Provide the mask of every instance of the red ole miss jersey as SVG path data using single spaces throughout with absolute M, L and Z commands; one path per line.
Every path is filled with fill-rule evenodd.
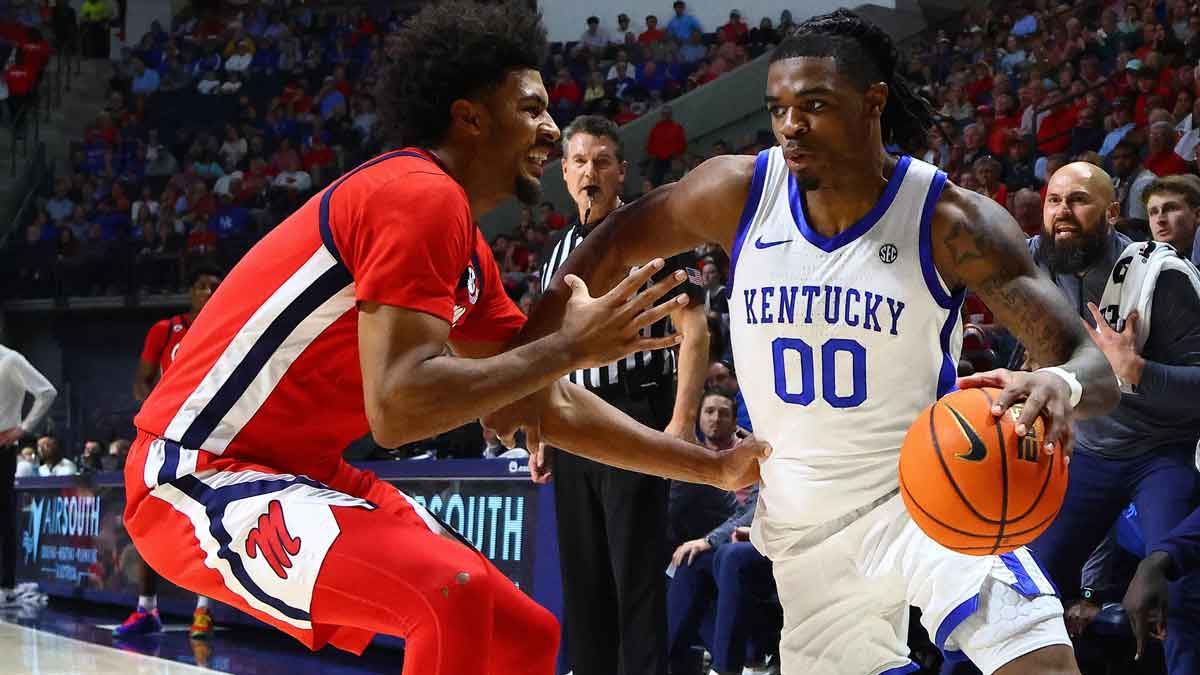
M 162 320 L 153 325 L 147 334 L 141 356 L 141 360 L 148 363 L 159 363 L 160 374 L 165 373 L 174 360 L 180 345 L 190 326 L 191 322 L 187 315 L 178 315 Z
M 188 332 L 176 361 L 145 403 L 134 423 L 139 429 L 191 449 L 258 462 L 285 471 L 319 476 L 339 463 L 344 446 L 368 432 L 358 348 L 357 301 L 370 301 L 433 315 L 451 325 L 451 341 L 508 341 L 524 324 L 524 317 L 506 294 L 490 248 L 472 219 L 466 194 L 429 154 L 414 149 L 388 152 L 352 170 L 312 198 L 251 249 L 222 282 Z

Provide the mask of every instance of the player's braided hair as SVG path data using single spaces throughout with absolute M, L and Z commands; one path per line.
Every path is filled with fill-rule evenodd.
M 900 57 L 889 35 L 876 25 L 847 9 L 839 9 L 831 13 L 813 17 L 799 26 L 797 32 L 778 45 L 772 53 L 771 62 L 798 57 L 826 57 L 835 59 L 839 71 L 863 89 L 876 82 L 887 83 L 890 95 L 880 119 L 883 143 L 894 143 L 909 151 L 924 147 L 926 131 L 933 125 L 933 110 L 929 102 L 917 94 L 897 70 Z
M 509 72 L 518 69 L 538 69 L 546 47 L 546 33 L 539 14 L 521 0 L 502 0 L 487 2 L 472 0 L 440 0 L 422 7 L 389 41 L 391 64 L 381 79 L 377 95 L 383 132 L 395 146 L 432 146 L 443 141 L 450 124 L 450 106 L 455 100 L 473 98 L 502 83 Z

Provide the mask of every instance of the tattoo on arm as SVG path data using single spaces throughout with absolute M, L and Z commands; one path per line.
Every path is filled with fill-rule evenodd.
M 968 286 L 996 313 L 999 323 L 1007 326 L 1025 345 L 1030 354 L 1040 363 L 1060 363 L 1070 359 L 1079 340 L 1077 331 L 1071 330 L 1078 322 L 1058 295 L 1059 291 L 1040 275 L 1034 266 L 1023 241 L 1014 233 L 1007 232 L 992 220 L 960 213 L 948 223 L 942 241 L 952 267 L 952 275 L 959 286 Z

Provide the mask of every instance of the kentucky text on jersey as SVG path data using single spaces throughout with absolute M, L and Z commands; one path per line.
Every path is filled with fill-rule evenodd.
M 905 306 L 903 301 L 859 288 L 832 285 L 770 286 L 742 289 L 746 325 L 771 324 L 809 324 L 822 321 L 830 325 L 842 325 L 893 335 L 899 335 L 899 322 Z
M 762 484 L 752 540 L 768 555 L 787 556 L 798 528 L 830 522 L 897 491 L 897 458 L 906 433 L 921 410 L 953 388 L 961 345 L 960 309 L 965 293 L 947 287 L 933 261 L 932 219 L 946 179 L 935 167 L 907 156 L 898 156 L 876 204 L 842 231 L 826 236 L 810 218 L 804 193 L 777 147 L 760 153 L 731 251 L 730 332 L 742 392 L 757 435 L 772 444 L 773 452 L 760 466 Z

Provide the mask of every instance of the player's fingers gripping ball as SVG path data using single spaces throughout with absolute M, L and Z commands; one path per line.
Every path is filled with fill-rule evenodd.
M 1022 407 L 1017 404 L 997 418 L 990 411 L 1000 389 L 976 388 L 952 392 L 921 412 L 910 429 L 901 448 L 899 474 L 901 495 L 912 518 L 927 535 L 949 549 L 972 555 L 988 555 L 1006 552 L 1031 542 L 1051 524 L 1061 508 L 1067 487 L 1068 472 L 1061 453 L 1044 453 L 1044 425 L 1039 416 L 1028 435 L 1018 438 L 1015 429 Z

